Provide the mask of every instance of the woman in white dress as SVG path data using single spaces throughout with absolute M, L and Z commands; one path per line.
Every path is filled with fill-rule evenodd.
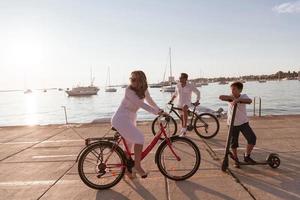
M 136 123 L 137 112 L 140 107 L 151 113 L 156 114 L 162 114 L 163 112 L 155 103 L 151 97 L 148 90 L 148 86 L 146 77 L 143 71 L 133 71 L 130 78 L 131 82 L 129 86 L 126 88 L 125 95 L 119 107 L 112 118 L 112 125 L 122 136 L 126 141 L 131 150 L 132 144 L 134 144 L 135 163 L 133 171 L 137 172 L 142 178 L 146 178 L 147 174 L 141 166 L 141 155 L 143 148 L 144 140 L 144 136 L 142 132 L 137 128 Z M 144 99 L 146 100 L 148 104 L 144 103 Z

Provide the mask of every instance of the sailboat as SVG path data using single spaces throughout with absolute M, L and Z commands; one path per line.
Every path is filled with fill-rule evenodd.
M 260 75 L 258 82 L 261 83 L 266 83 L 268 81 L 266 79 L 262 79 Z
M 175 82 L 174 76 L 172 76 L 172 67 L 171 63 L 172 65 L 171 60 L 171 48 L 169 48 L 169 61 L 170 73 L 169 80 L 168 80 L 170 85 L 168 86 L 163 86 L 161 89 L 162 92 L 169 92 L 174 93 L 176 88 L 174 88 L 176 87 L 172 85 L 173 83 L 174 82 Z
M 91 71 L 91 84 L 88 86 L 79 86 L 72 88 L 72 90 L 67 89 L 65 92 L 69 95 L 67 96 L 86 96 L 97 95 L 97 94 L 99 90 L 99 88 L 93 85 L 94 79 L 94 77 L 92 75 L 92 69 Z
M 24 94 L 28 94 L 32 93 L 32 90 L 28 88 L 27 87 L 27 77 L 25 73 L 24 74 Z
M 108 78 L 106 82 L 106 85 L 105 92 L 116 92 L 117 90 L 117 89 L 111 86 L 110 83 L 110 69 L 108 66 Z
M 199 80 L 197 81 L 195 81 L 194 84 L 196 87 L 202 87 L 202 82 Z M 200 68 L 199 79 L 200 79 L 201 78 L 201 74 L 203 73 L 201 73 L 202 71 Z
M 28 94 L 33 92 L 32 91 L 31 89 L 26 89 L 28 90 L 24 90 L 24 94 Z

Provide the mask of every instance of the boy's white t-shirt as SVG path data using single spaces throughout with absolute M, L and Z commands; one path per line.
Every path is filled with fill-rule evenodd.
M 249 120 L 247 116 L 246 105 L 247 104 L 240 104 L 242 103 L 238 104 L 235 117 L 234 126 L 239 126 L 245 123 L 249 122 Z M 228 116 L 227 120 L 227 124 L 229 125 L 231 124 L 231 120 L 234 106 L 229 102 L 228 103 L 228 112 L 227 114 Z M 245 94 L 241 94 L 240 97 L 240 99 L 249 99 L 249 97 Z

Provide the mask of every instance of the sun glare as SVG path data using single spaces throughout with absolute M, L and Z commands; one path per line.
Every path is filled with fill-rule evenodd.
M 39 64 L 41 63 L 43 56 L 43 47 L 41 42 L 40 39 L 34 37 L 34 34 L 20 34 L 20 36 L 16 36 L 12 38 L 12 39 L 9 43 L 7 55 L 8 58 L 10 63 L 22 66 L 24 67 Z

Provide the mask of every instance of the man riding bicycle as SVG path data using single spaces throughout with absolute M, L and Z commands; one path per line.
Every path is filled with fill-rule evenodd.
M 187 130 L 187 126 L 188 110 L 191 105 L 191 101 L 192 93 L 193 91 L 195 93 L 197 97 L 196 98 L 195 106 L 199 105 L 200 97 L 200 91 L 196 88 L 194 84 L 188 82 L 188 74 L 182 72 L 179 79 L 181 81 L 177 84 L 175 92 L 171 99 L 169 103 L 172 103 L 177 96 L 179 97 L 178 102 L 178 107 L 182 109 L 181 113 L 182 123 L 182 128 L 180 132 L 180 136 L 184 136 L 186 134 Z

